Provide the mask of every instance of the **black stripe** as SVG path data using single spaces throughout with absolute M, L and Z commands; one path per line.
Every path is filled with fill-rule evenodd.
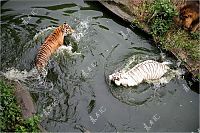
M 134 77 L 134 74 L 132 71 L 129 71 L 128 73 L 131 78 L 135 81 L 136 84 L 137 82 Z M 131 74 L 129 73 L 133 73 L 133 74 Z

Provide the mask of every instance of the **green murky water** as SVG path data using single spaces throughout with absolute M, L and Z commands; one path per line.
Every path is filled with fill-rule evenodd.
M 30 71 L 34 66 L 34 60 L 39 47 L 49 33 L 46 29 L 52 26 L 56 27 L 66 21 L 79 33 L 75 38 L 75 41 L 66 38 L 66 45 L 76 42 L 76 51 L 82 54 L 70 56 L 64 54 L 54 55 L 50 60 L 48 64 L 48 71 L 47 80 L 53 83 L 53 89 L 48 91 L 38 91 L 32 87 L 30 90 L 36 103 L 38 114 L 43 115 L 41 124 L 48 132 L 74 132 L 87 130 L 93 132 L 114 132 L 118 131 L 131 132 L 145 132 L 148 130 L 154 132 L 168 131 L 171 132 L 188 132 L 197 131 L 199 124 L 199 94 L 194 91 L 199 88 L 188 79 L 180 78 L 174 78 L 167 84 L 163 85 L 155 92 L 155 86 L 144 83 L 137 87 L 127 88 L 117 87 L 113 85 L 109 85 L 107 79 L 108 75 L 114 72 L 114 70 L 119 69 L 129 58 L 133 57 L 149 59 L 159 59 L 161 51 L 154 47 L 150 37 L 139 30 L 133 28 L 117 19 L 106 11 L 96 2 L 89 2 L 68 0 L 64 1 L 14 1 L 2 2 L 1 9 L 1 63 L 0 70 L 4 72 L 9 68 L 21 71 L 25 70 Z M 176 62 L 173 58 L 167 56 L 166 59 Z M 36 34 L 37 40 L 33 39 Z M 43 35 L 39 33 L 43 30 Z

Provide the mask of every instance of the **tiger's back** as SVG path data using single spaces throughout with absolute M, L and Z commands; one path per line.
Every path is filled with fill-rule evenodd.
M 109 79 L 110 81 L 114 81 L 117 86 L 118 84 L 118 86 L 122 84 L 124 86 L 133 86 L 137 85 L 146 80 L 153 80 L 161 78 L 170 68 L 164 63 L 160 63 L 152 60 L 148 60 L 138 64 L 131 69 L 126 72 L 118 72 L 114 73 L 111 75 L 109 75 Z
M 130 70 L 127 72 L 130 73 L 130 72 L 136 76 L 136 77 L 141 78 L 144 80 L 158 79 L 164 75 L 167 71 L 170 68 L 166 65 L 152 60 L 149 60 L 145 61 L 141 63 L 138 64 Z
M 43 44 L 41 46 L 37 55 L 36 60 L 36 65 L 37 69 L 40 69 L 45 67 L 49 58 L 54 51 L 61 45 L 62 45 L 62 42 L 57 40 L 62 40 L 64 39 L 64 35 L 63 37 L 59 32 L 60 32 L 60 28 L 56 28 L 58 29 L 55 29 L 53 33 L 49 36 L 47 38 Z
M 64 38 L 66 32 L 70 34 L 75 31 L 67 24 L 64 24 L 60 26 L 55 29 L 52 34 L 49 35 L 39 49 L 38 54 L 37 54 L 35 62 L 37 70 L 40 71 L 42 70 L 40 69 L 44 69 L 44 68 L 47 64 L 47 62 L 52 54 L 63 44 Z

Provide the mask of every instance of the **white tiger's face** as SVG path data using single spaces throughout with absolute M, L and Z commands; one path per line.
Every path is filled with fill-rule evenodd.
M 111 74 L 113 75 L 109 75 L 109 80 L 112 81 L 119 80 L 121 76 L 121 73 L 119 72 L 117 72 L 115 73 Z
M 111 75 L 109 75 L 109 79 L 110 81 L 114 81 L 117 86 L 120 86 L 122 83 L 123 86 L 127 86 L 128 85 L 128 81 L 125 75 L 124 76 L 124 72 L 123 74 L 120 70 L 119 72 L 114 73 Z

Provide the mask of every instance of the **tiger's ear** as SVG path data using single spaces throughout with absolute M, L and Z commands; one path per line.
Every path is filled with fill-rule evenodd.
M 63 32 L 65 32 L 65 25 L 62 25 L 61 30 Z

